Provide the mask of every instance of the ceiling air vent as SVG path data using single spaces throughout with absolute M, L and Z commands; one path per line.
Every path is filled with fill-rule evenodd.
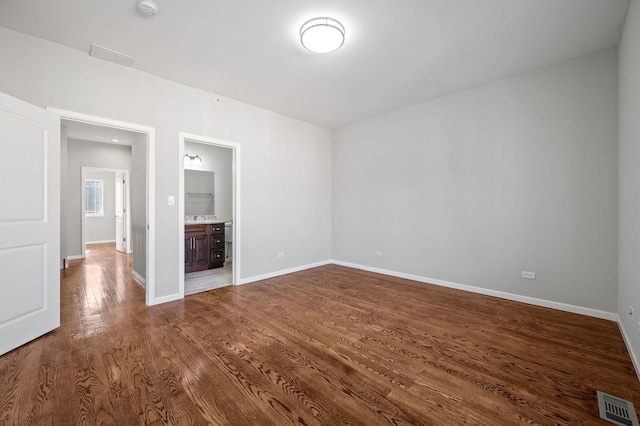
M 96 44 L 92 44 L 90 51 L 90 56 L 94 57 L 115 63 L 123 66 L 132 67 L 134 63 L 135 58 L 113 50 L 104 47 Z
M 600 411 L 600 417 L 603 419 L 620 426 L 640 426 L 632 403 L 629 401 L 618 398 L 600 391 L 597 391 L 598 402 Z

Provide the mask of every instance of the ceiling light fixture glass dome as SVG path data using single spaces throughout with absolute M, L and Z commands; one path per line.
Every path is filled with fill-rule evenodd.
M 315 53 L 329 53 L 335 51 L 341 47 L 345 40 L 345 31 L 344 27 L 341 23 L 334 19 L 325 17 L 311 19 L 303 25 L 300 30 L 300 39 L 303 46 L 308 50 Z

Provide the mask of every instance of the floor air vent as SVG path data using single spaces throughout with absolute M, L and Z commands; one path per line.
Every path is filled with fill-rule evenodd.
M 640 426 L 632 403 L 629 401 L 618 398 L 600 391 L 597 392 L 598 401 L 601 418 L 620 426 Z

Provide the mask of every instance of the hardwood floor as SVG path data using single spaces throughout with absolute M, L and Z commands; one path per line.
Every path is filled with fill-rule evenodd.
M 131 259 L 106 245 L 89 250 L 87 259 L 73 262 L 61 277 L 61 328 L 0 357 L 0 425 L 163 424 L 188 425 L 335 425 L 339 424 L 458 425 L 562 424 L 573 425 L 611 424 L 598 419 L 596 389 L 630 400 L 640 409 L 640 387 L 616 323 L 330 265 L 238 287 L 227 287 L 193 295 L 183 300 L 152 307 L 144 306 L 144 290 L 129 275 Z

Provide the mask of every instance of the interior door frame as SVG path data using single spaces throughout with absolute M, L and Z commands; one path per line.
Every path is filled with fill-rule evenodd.
M 129 170 L 123 169 L 118 169 L 82 166 L 81 191 L 83 201 L 81 208 L 81 240 L 82 258 L 86 258 L 86 217 L 85 212 L 86 208 L 85 203 L 85 188 L 86 172 L 106 172 L 115 174 L 118 173 L 124 173 L 125 177 L 125 232 L 126 243 L 125 250 L 127 254 L 131 253 L 131 249 L 130 228 L 131 224 L 130 217 L 130 203 Z
M 175 299 L 166 300 L 166 297 L 156 297 L 155 286 L 155 251 L 156 229 L 155 218 L 156 214 L 155 193 L 155 154 L 155 128 L 149 126 L 132 123 L 51 107 L 47 107 L 46 109 L 60 115 L 61 119 L 66 120 L 83 122 L 89 124 L 126 130 L 146 134 L 147 138 L 146 155 L 146 218 L 147 224 L 146 247 L 146 254 L 145 301 L 146 305 L 151 306 Z
M 233 224 L 232 263 L 232 285 L 240 285 L 241 272 L 241 185 L 241 159 L 240 146 L 238 143 L 181 132 L 179 132 L 179 158 L 178 206 L 179 248 L 178 266 L 179 297 L 184 299 L 184 259 L 185 255 L 184 236 L 184 201 L 185 197 L 184 180 L 184 166 L 185 144 L 186 141 L 232 149 L 232 220 Z

